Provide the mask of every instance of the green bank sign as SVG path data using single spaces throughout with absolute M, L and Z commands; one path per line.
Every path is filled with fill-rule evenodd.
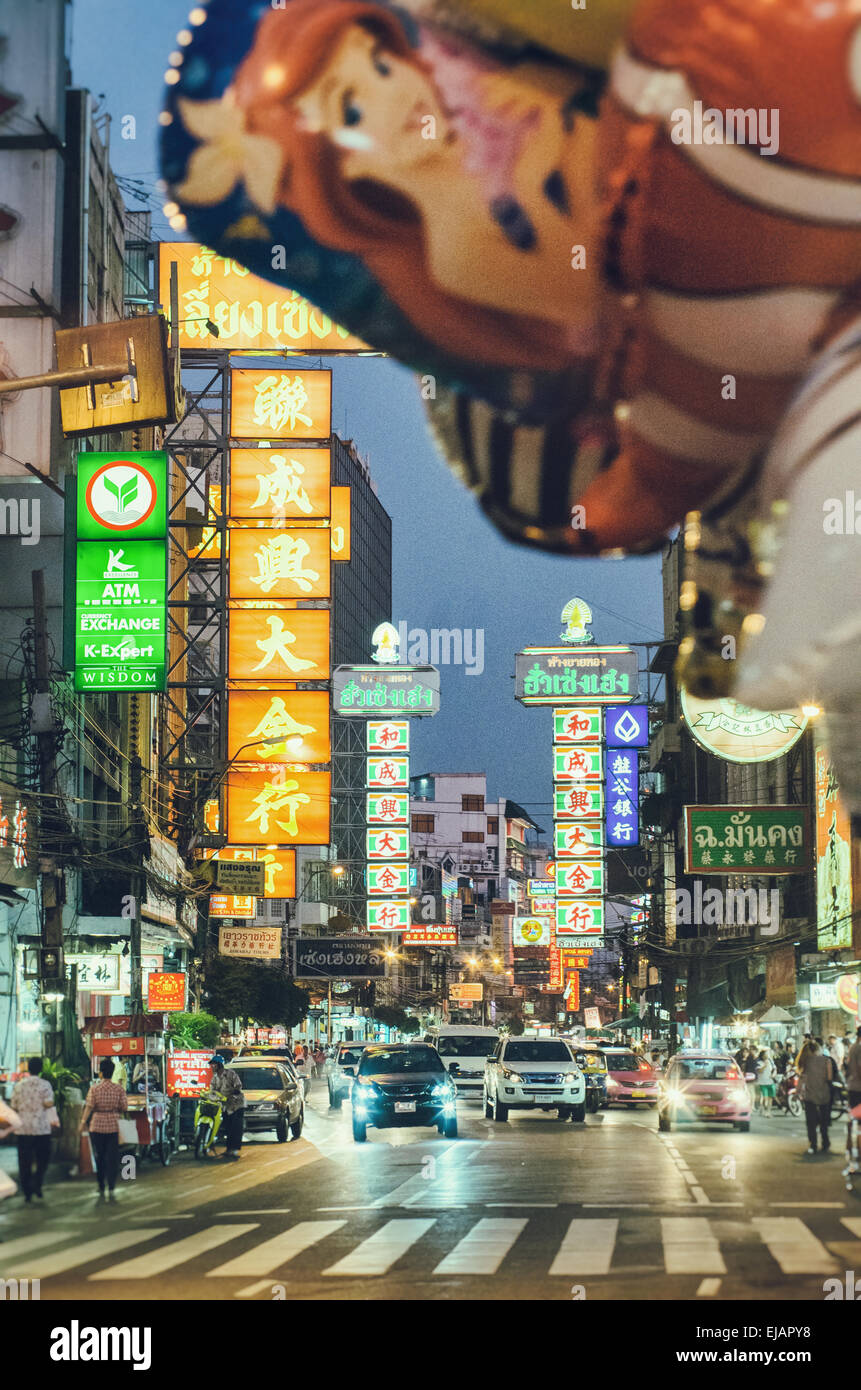
M 167 456 L 163 453 L 124 453 L 119 454 L 85 453 L 79 456 L 75 493 L 66 522 L 69 527 L 69 561 L 74 573 L 73 630 L 67 622 L 67 665 L 73 666 L 75 690 L 157 692 L 166 689 L 167 581 Z

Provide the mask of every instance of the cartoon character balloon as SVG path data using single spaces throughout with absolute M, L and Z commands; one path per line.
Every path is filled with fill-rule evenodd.
M 763 572 L 750 522 L 770 523 L 758 500 L 763 454 L 815 357 L 844 327 L 852 289 L 861 279 L 861 14 L 856 0 L 640 0 L 613 60 L 598 122 L 592 119 L 602 61 L 600 5 L 581 13 L 547 0 L 524 22 L 513 0 L 281 0 L 212 0 L 175 70 L 163 119 L 162 168 L 171 193 L 198 239 L 311 299 L 361 337 L 435 379 L 429 410 L 441 447 L 499 527 L 517 540 L 574 554 L 654 548 L 690 512 L 701 569 L 694 624 L 705 635 L 759 607 Z M 619 33 L 626 0 L 606 5 L 605 39 Z M 818 584 L 825 564 L 818 537 L 810 556 Z

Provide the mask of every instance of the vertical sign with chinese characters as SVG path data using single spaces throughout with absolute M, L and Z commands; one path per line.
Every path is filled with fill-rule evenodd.
M 236 854 L 251 852 L 266 863 L 266 896 L 295 897 L 295 845 L 329 845 L 331 836 L 331 533 L 331 372 L 323 371 L 235 368 L 230 372 L 230 436 L 243 443 L 230 452 L 228 555 L 229 595 L 228 654 L 228 760 L 226 832 Z M 310 600 L 314 608 L 298 607 Z
M 368 720 L 366 733 L 367 841 L 366 892 L 366 920 L 369 931 L 403 931 L 410 926 L 409 849 L 409 720 Z
M 557 863 L 554 923 L 555 960 L 551 960 L 551 983 L 563 990 L 567 983 L 559 961 L 561 949 L 592 941 L 600 945 L 604 928 L 604 814 L 603 709 L 599 706 L 553 710 L 554 833 Z M 575 985 L 577 1004 L 572 1007 L 579 1008 L 579 989 Z M 570 990 L 566 996 L 566 1007 L 572 997 Z

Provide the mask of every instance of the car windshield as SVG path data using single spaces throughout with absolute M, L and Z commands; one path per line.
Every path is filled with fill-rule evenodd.
M 607 1071 L 607 1066 L 605 1058 L 599 1053 L 576 1051 L 575 1058 L 579 1066 L 585 1071 L 590 1073 L 595 1072 L 603 1073 Z
M 357 1066 L 363 1055 L 363 1049 L 345 1049 L 340 1054 L 338 1060 L 340 1066 L 349 1066 L 353 1067 Z
M 440 1037 L 436 1048 L 442 1057 L 488 1057 L 495 1050 L 498 1039 L 491 1036 L 466 1036 L 451 1035 Z
M 283 1089 L 285 1083 L 283 1074 L 279 1068 L 272 1066 L 256 1066 L 237 1066 L 236 1069 L 245 1090 L 262 1090 Z
M 505 1062 L 571 1062 L 571 1055 L 564 1043 L 543 1040 L 529 1041 L 520 1040 L 508 1043 L 505 1050 Z
M 730 1060 L 724 1061 L 712 1059 L 703 1059 L 691 1058 L 679 1063 L 679 1074 L 682 1079 L 713 1080 L 740 1080 L 740 1072 L 735 1062 Z
M 606 1054 L 607 1065 L 610 1071 L 633 1072 L 640 1070 L 652 1070 L 644 1059 L 639 1057 L 633 1052 Z
M 422 1046 L 406 1048 L 376 1049 L 364 1055 L 359 1067 L 359 1075 L 363 1076 L 407 1072 L 435 1072 L 444 1071 L 442 1063 L 435 1049 Z

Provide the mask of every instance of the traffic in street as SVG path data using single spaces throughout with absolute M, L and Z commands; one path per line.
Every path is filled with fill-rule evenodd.
M 136 1178 L 120 1183 L 115 1209 L 96 1208 L 92 1187 L 73 1183 L 49 1187 L 45 1204 L 34 1212 L 5 1208 L 0 1247 L 0 1277 L 40 1279 L 42 1299 L 418 1300 L 535 1298 L 560 1300 L 823 1299 L 825 1282 L 861 1265 L 861 1211 L 842 1180 L 841 1124 L 836 1124 L 831 1154 L 808 1157 L 803 1121 L 786 1114 L 752 1117 L 750 1133 L 695 1124 L 663 1135 L 654 1108 L 611 1107 L 576 1123 L 541 1110 L 510 1114 L 505 1123 L 486 1118 L 480 1100 L 457 1101 L 458 1138 L 450 1139 L 425 1126 L 369 1130 L 364 1144 L 354 1141 L 352 1104 L 330 1107 L 326 1080 L 313 1085 L 301 1138 L 280 1146 L 274 1134 L 247 1135 L 239 1165 L 180 1153 L 168 1168 L 147 1166 Z

